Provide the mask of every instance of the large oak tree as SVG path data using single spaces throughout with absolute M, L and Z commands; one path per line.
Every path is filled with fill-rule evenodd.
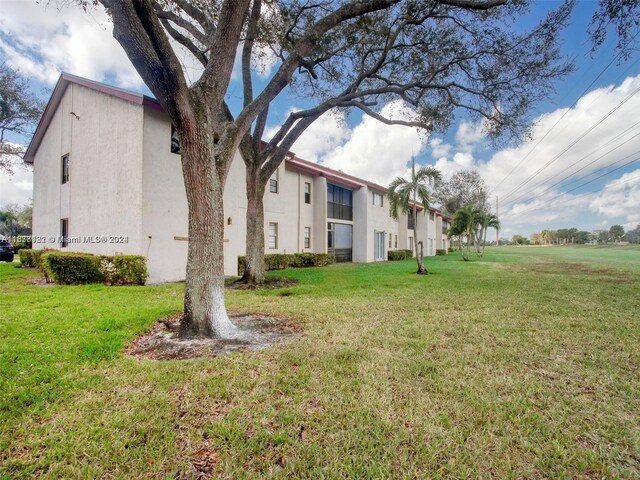
M 262 274 L 263 232 L 262 197 L 267 180 L 301 133 L 324 112 L 336 108 L 355 108 L 383 122 L 421 128 L 428 131 L 445 130 L 459 108 L 482 121 L 489 136 L 517 136 L 527 129 L 527 113 L 531 104 L 550 92 L 551 82 L 569 70 L 558 54 L 558 31 L 566 21 L 573 2 L 564 3 L 531 31 L 516 35 L 511 27 L 517 17 L 527 10 L 527 1 L 487 0 L 379 0 L 302 2 L 294 0 L 100 0 L 112 17 L 115 36 L 145 82 L 170 117 L 180 137 L 183 173 L 188 205 L 189 240 L 182 336 L 234 336 L 235 328 L 227 316 L 224 303 L 223 238 L 224 221 L 223 202 L 224 185 L 235 152 L 240 148 L 247 167 L 248 223 L 247 266 L 258 282 Z M 306 97 L 308 108 L 291 114 L 270 141 L 261 144 L 271 104 L 286 87 Z M 280 61 L 260 92 L 254 91 L 251 68 L 255 45 L 272 49 Z M 236 113 L 226 103 L 237 50 L 241 49 L 244 102 Z M 176 51 L 176 44 L 188 50 L 202 65 L 202 75 L 190 85 Z M 396 98 L 412 109 L 412 118 L 383 118 L 380 105 Z
M 558 52 L 558 31 L 565 23 L 574 1 L 567 1 L 529 32 L 515 34 L 513 24 L 528 7 L 528 0 L 362 0 L 358 1 L 236 0 L 99 0 L 109 11 L 114 21 L 114 33 L 143 79 L 166 110 L 181 137 L 183 171 L 189 210 L 189 247 L 182 337 L 232 335 L 235 327 L 229 322 L 224 305 L 223 256 L 223 189 L 235 151 L 240 148 L 247 170 L 247 281 L 260 281 L 264 273 L 263 254 L 264 249 L 262 197 L 267 181 L 301 133 L 327 110 L 355 108 L 387 124 L 399 124 L 434 131 L 448 128 L 457 110 L 464 110 L 472 118 L 481 119 L 489 136 L 517 137 L 526 131 L 529 106 L 550 91 L 552 81 L 569 71 Z M 605 36 L 609 23 L 617 27 L 620 50 L 629 52 L 635 38 L 626 33 L 637 27 L 638 0 L 604 0 L 592 23 L 595 48 Z M 308 98 L 309 108 L 292 113 L 268 143 L 261 143 L 272 101 L 287 87 Z M 273 50 L 280 62 L 262 90 L 254 93 L 251 67 L 256 45 Z M 242 49 L 243 108 L 233 114 L 226 101 L 237 50 Z M 175 44 L 187 49 L 203 66 L 202 76 L 189 85 L 175 50 Z M 411 119 L 384 118 L 379 106 L 392 99 L 401 99 L 415 114 Z

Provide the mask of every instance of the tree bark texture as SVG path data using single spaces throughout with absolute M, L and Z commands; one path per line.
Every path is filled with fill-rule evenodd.
M 264 209 L 263 204 L 265 187 L 265 183 L 261 180 L 259 171 L 255 172 L 249 171 L 253 168 L 258 170 L 261 168 L 254 163 L 247 167 L 246 185 L 247 193 L 246 241 L 245 267 L 242 280 L 245 283 L 251 285 L 261 285 L 264 281 L 265 273 L 264 250 L 265 245 L 264 230 Z
M 184 305 L 184 314 L 179 335 L 183 338 L 210 337 L 229 338 L 235 336 L 237 329 L 228 318 L 224 301 L 224 262 L 223 257 L 224 235 L 224 221 L 223 194 L 226 175 L 216 170 L 216 159 L 213 152 L 213 141 L 211 133 L 201 126 L 194 132 L 181 132 L 182 164 L 187 197 L 189 238 Z
M 423 258 L 422 251 L 419 251 L 418 246 L 417 232 L 418 230 L 418 221 L 416 204 L 415 195 L 414 196 L 414 206 L 413 210 L 414 224 L 414 230 L 413 228 L 414 236 L 414 246 L 417 264 L 418 269 L 417 274 L 423 275 L 428 274 L 426 267 L 425 267 Z

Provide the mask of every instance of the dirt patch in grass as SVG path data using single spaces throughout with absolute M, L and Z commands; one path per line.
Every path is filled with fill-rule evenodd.
M 239 290 L 266 290 L 286 288 L 298 285 L 298 280 L 282 277 L 267 277 L 262 285 L 250 285 L 245 283 L 240 279 L 234 280 L 226 284 L 227 288 Z
M 599 281 L 616 284 L 630 284 L 635 283 L 639 280 L 626 271 L 609 268 L 598 268 L 582 263 L 558 262 L 538 262 L 531 264 L 521 264 L 517 266 L 513 264 L 508 265 L 510 270 L 518 270 L 524 273 L 559 274 L 564 275 L 574 275 L 597 276 Z
M 229 314 L 231 321 L 241 330 L 237 338 L 223 339 L 181 339 L 177 337 L 182 313 L 156 322 L 147 332 L 137 337 L 123 352 L 131 357 L 156 360 L 190 359 L 212 357 L 223 355 L 238 351 L 259 351 L 275 344 L 281 343 L 301 334 L 301 326 L 290 319 L 282 319 L 258 315 L 244 314 Z

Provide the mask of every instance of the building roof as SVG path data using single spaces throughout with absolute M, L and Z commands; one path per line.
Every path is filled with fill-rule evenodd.
M 80 85 L 89 89 L 124 100 L 128 102 L 148 107 L 158 111 L 165 112 L 158 101 L 152 97 L 74 75 L 64 72 L 60 76 L 31 141 L 24 156 L 24 162 L 33 163 L 35 155 L 58 106 L 67 88 L 71 84 Z M 285 160 L 285 164 L 292 168 L 314 175 L 325 177 L 328 181 L 338 183 L 351 188 L 357 189 L 366 186 L 385 194 L 389 189 L 380 185 L 298 157 L 293 152 L 289 152 Z M 430 211 L 442 214 L 441 210 L 430 207 Z
M 71 84 L 77 84 L 98 92 L 118 98 L 131 103 L 147 106 L 156 110 L 163 111 L 162 107 L 154 98 L 138 93 L 130 91 L 63 72 L 60 76 L 38 125 L 34 135 L 24 155 L 24 161 L 28 163 L 33 163 L 35 155 L 48 128 L 56 110 L 67 88 Z

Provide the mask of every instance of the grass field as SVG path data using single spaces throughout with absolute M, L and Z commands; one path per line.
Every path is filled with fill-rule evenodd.
M 131 359 L 122 355 L 122 347 L 158 319 L 181 310 L 183 288 L 181 284 L 148 287 L 46 286 L 29 284 L 37 274 L 0 263 L 0 478 L 196 478 L 200 472 L 216 478 L 640 478 L 640 247 L 557 247 L 553 248 L 503 248 L 488 251 L 484 260 L 465 263 L 456 255 L 426 259 L 432 275 L 417 277 L 412 261 L 293 270 L 277 273 L 298 279 L 299 285 L 282 290 L 228 292 L 227 303 L 229 310 L 297 318 L 305 333 L 291 342 L 256 353 L 241 353 L 213 359 L 162 362 Z

